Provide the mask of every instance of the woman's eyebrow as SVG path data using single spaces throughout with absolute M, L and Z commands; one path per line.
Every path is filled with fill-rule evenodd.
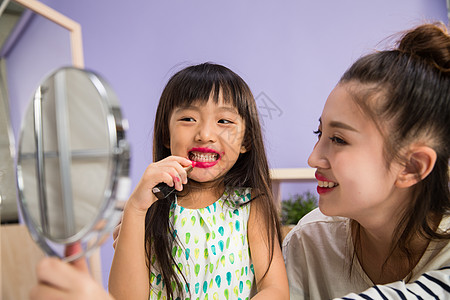
M 359 131 L 357 130 L 351 126 L 345 123 L 337 121 L 330 121 L 329 126 L 333 128 L 338 128 L 347 130 L 357 132 Z
M 347 130 L 357 132 L 359 131 L 355 129 L 355 128 L 345 123 L 338 121 L 330 121 L 329 124 L 330 127 L 334 128 L 338 128 Z M 322 118 L 319 118 L 319 122 L 321 126 L 322 124 Z

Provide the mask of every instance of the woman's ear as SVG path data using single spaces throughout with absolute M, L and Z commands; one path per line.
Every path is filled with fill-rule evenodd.
M 247 150 L 246 146 L 242 145 L 240 151 L 241 155 L 242 153 L 246 153 L 247 151 Z
M 402 188 L 406 188 L 414 185 L 429 175 L 434 167 L 437 157 L 435 150 L 428 146 L 420 145 L 422 146 L 412 146 L 408 155 L 407 156 L 407 161 L 403 169 L 399 175 L 396 182 L 396 186 Z

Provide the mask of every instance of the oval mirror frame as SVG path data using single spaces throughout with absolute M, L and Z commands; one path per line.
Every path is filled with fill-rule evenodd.
M 21 213 L 32 237 L 48 255 L 57 256 L 67 261 L 71 261 L 88 254 L 98 246 L 120 220 L 123 204 L 128 194 L 130 185 L 129 172 L 129 145 L 125 139 L 125 132 L 128 127 L 127 121 L 123 119 L 117 97 L 108 84 L 98 75 L 93 72 L 73 67 L 65 67 L 57 70 L 48 76 L 37 89 L 22 122 L 17 158 L 17 183 Z M 79 242 L 83 250 L 68 257 L 64 256 L 62 247 Z

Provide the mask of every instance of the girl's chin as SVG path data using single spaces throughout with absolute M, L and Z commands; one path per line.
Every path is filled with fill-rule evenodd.
M 223 172 L 218 172 L 218 170 L 209 170 L 211 171 L 203 170 L 198 170 L 197 173 L 194 173 L 195 169 L 194 167 L 194 171 L 189 175 L 189 180 L 191 180 L 199 184 L 209 184 L 217 182 L 223 182 L 224 176 L 225 175 L 221 173 Z M 202 174 L 197 174 L 200 173 Z

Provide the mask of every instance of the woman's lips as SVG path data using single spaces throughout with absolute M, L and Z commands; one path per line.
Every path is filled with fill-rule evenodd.
M 188 158 L 196 163 L 195 167 L 200 168 L 208 168 L 213 166 L 217 164 L 221 157 L 221 156 L 216 150 L 209 148 L 192 148 L 189 152 L 188 154 Z
M 319 195 L 322 195 L 326 193 L 330 192 L 339 185 L 337 182 L 334 182 L 328 179 L 320 173 L 316 172 L 315 175 L 315 176 L 318 181 L 317 191 Z

